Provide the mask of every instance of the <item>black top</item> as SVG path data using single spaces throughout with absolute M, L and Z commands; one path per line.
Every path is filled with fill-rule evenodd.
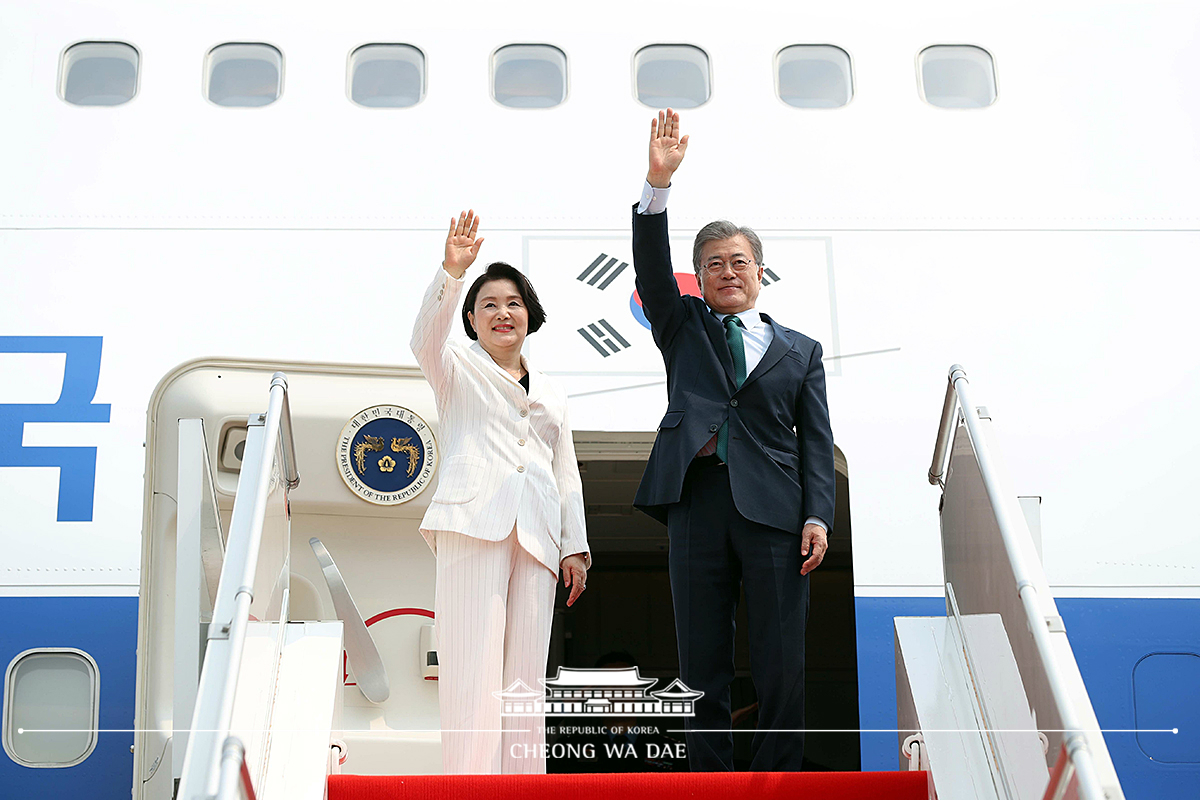
M 523 377 L 519 379 L 519 382 L 528 394 L 530 388 L 529 381 L 529 376 L 528 371 Z

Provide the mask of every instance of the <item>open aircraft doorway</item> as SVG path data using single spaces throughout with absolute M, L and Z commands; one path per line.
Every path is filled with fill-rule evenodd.
M 616 652 L 633 657 L 642 677 L 659 679 L 654 689 L 664 688 L 680 675 L 668 567 L 668 529 L 631 505 L 656 435 L 652 432 L 573 432 L 587 507 L 587 528 L 595 565 L 589 573 L 587 599 L 568 609 L 565 604 L 567 592 L 559 586 L 547 673 L 552 678 L 559 667 L 590 668 Z M 852 733 L 813 732 L 805 736 L 805 769 L 855 772 L 860 769 L 857 651 L 854 612 L 853 552 L 847 464 L 843 452 L 835 447 L 837 478 L 836 521 L 830 535 L 830 547 L 821 566 L 811 574 L 805 669 L 806 729 L 821 731 L 856 731 Z M 743 770 L 749 767 L 753 734 L 757 722 L 755 689 L 751 677 L 744 594 L 737 613 L 735 648 L 735 676 L 731 690 L 731 707 L 735 714 L 734 735 L 736 769 Z M 683 717 L 668 717 L 641 721 L 680 741 Z

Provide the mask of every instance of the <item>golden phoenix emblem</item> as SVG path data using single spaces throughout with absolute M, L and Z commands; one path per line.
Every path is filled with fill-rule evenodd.
M 411 437 L 401 439 L 393 438 L 391 442 L 391 451 L 398 453 L 406 453 L 408 456 L 407 476 L 411 477 L 415 471 L 420 459 L 420 451 L 417 446 L 411 443 Z
M 373 437 L 369 435 L 364 435 L 364 441 L 354 446 L 354 454 L 357 468 L 360 474 L 365 474 L 365 456 L 367 452 L 378 452 L 384 450 L 384 441 L 382 437 Z

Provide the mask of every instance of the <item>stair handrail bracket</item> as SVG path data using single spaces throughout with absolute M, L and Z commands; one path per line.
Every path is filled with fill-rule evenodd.
M 1063 747 L 1078 781 L 1078 797 L 1082 800 L 1104 800 L 1105 795 L 1087 739 L 1085 729 L 1069 699 L 1070 693 L 1051 638 L 1051 625 L 1061 630 L 1061 620 L 1044 614 L 1037 587 L 1044 582 L 1024 517 L 1020 517 L 1015 498 L 1006 495 L 997 462 L 990 451 L 983 423 L 985 416 L 975 404 L 967 374 L 961 365 L 955 364 L 949 369 L 948 384 L 933 459 L 928 475 L 929 482 L 946 490 L 950 443 L 958 420 L 964 424 L 1016 583 L 1014 589 L 1018 595 L 1063 728 Z
M 296 458 L 296 449 L 289 402 L 287 378 L 283 372 L 275 372 L 272 378 L 271 388 L 273 392 L 277 386 L 282 388 L 281 415 L 279 419 L 280 431 L 283 443 L 282 454 L 283 458 L 284 476 L 289 491 L 298 487 L 300 480 Z
M 929 484 L 941 486 L 944 490 L 944 483 L 947 454 L 954 429 L 953 424 L 957 404 L 956 379 L 961 378 L 966 383 L 966 372 L 959 364 L 955 364 L 950 367 L 948 385 L 944 400 L 940 424 L 931 466 L 928 475 Z
M 267 412 L 249 416 L 247 437 L 220 578 L 199 685 L 178 795 L 179 800 L 201 800 L 221 796 L 222 763 L 228 760 L 233 750 L 228 747 L 237 693 L 237 684 L 245 647 L 269 503 L 282 490 L 286 510 L 286 493 L 299 484 L 285 374 L 277 371 L 271 380 Z M 271 588 L 272 613 L 266 621 L 286 621 L 286 568 Z M 286 567 L 286 550 L 281 557 Z

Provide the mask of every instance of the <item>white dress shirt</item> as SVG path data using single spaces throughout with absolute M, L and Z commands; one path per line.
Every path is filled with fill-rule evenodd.
M 747 376 L 751 374 L 759 363 L 773 340 L 773 329 L 754 308 L 735 313 L 742 323 Z M 665 212 L 670 192 L 670 187 L 661 188 L 653 187 L 646 180 L 636 213 L 650 215 Z M 705 456 L 715 453 L 717 436 L 713 436 L 696 455 Z M 817 524 L 828 532 L 828 525 L 816 516 L 807 518 L 806 524 Z M 723 324 L 727 315 L 722 315 L 709 308 L 709 312 L 714 314 Z
M 660 188 L 652 187 L 647 180 L 637 209 L 637 214 L 657 214 L 665 211 L 670 192 L 670 187 Z
M 745 356 L 747 377 L 751 374 L 759 363 L 773 340 L 774 332 L 771 326 L 764 320 L 759 312 L 752 308 L 732 315 L 723 315 L 710 309 L 709 310 L 721 322 L 723 327 L 728 316 L 735 316 L 741 321 L 743 330 L 743 341 Z

